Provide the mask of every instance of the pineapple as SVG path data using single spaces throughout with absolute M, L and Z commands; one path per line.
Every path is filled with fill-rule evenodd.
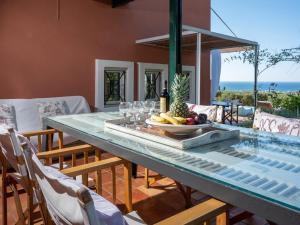
M 189 79 L 187 76 L 179 74 L 175 74 L 175 78 L 173 83 L 171 87 L 171 90 L 173 98 L 173 102 L 170 107 L 170 110 L 173 117 L 180 117 L 187 118 L 188 116 L 189 111 L 188 106 L 185 102 L 186 96 L 188 95 L 189 91 Z

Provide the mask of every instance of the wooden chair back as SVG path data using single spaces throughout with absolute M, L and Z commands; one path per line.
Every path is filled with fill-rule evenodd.
M 34 209 L 36 208 L 37 204 L 37 198 L 33 197 L 32 187 L 27 171 L 23 154 L 21 147 L 21 143 L 27 141 L 26 138 L 16 133 L 13 128 L 1 127 L 0 130 L 0 157 L 2 165 L 2 185 L 1 189 L 2 195 L 2 220 L 3 224 L 7 224 L 7 198 L 9 193 L 7 191 L 7 186 L 9 186 L 11 190 L 14 197 L 16 209 L 18 216 L 18 220 L 16 224 L 25 224 L 27 219 L 28 224 L 33 224 L 33 221 L 40 218 L 40 213 L 34 213 Z M 20 184 L 25 191 L 27 195 L 27 207 L 24 211 L 21 201 L 19 194 L 16 184 Z M 15 172 L 6 173 L 8 168 L 13 168 Z
M 17 137 L 13 128 L 9 128 L 7 129 L 1 129 L 0 134 L 0 144 L 2 159 L 3 157 L 6 161 L 6 165 L 11 167 L 16 171 L 15 174 L 20 182 L 20 183 L 27 192 L 30 188 L 30 186 L 28 182 L 28 176 L 27 171 L 22 152 L 20 140 Z

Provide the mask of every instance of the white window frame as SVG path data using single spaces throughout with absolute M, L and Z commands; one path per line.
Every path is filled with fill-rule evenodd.
M 195 66 L 193 66 L 183 65 L 182 67 L 182 71 L 188 71 L 190 74 L 190 92 L 189 94 L 190 98 L 188 102 L 189 103 L 195 104 L 196 102 L 196 83 L 195 70 Z
M 96 59 L 95 62 L 95 107 L 96 107 L 98 111 L 114 111 L 118 110 L 118 106 L 112 107 L 105 107 L 104 102 L 104 72 L 106 68 L 123 69 L 127 70 L 126 71 L 125 84 L 126 89 L 125 91 L 125 95 L 126 101 L 133 101 L 134 97 L 134 62 L 126 61 L 108 60 Z
M 146 70 L 157 70 L 161 71 L 161 87 L 163 87 L 165 79 L 166 80 L 168 81 L 168 64 L 147 63 L 138 62 L 138 81 L 139 79 L 138 86 L 138 98 L 140 101 L 144 101 L 145 99 L 145 74 Z

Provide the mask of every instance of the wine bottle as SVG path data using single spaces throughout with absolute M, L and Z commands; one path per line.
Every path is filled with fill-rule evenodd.
M 164 87 L 161 93 L 160 98 L 160 111 L 161 113 L 165 113 L 169 111 L 169 106 L 170 98 L 167 88 L 168 90 L 167 85 L 167 80 L 165 80 L 164 83 Z

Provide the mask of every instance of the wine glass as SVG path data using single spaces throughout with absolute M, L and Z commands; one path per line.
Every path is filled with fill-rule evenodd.
M 134 118 L 134 125 L 136 128 L 137 124 L 137 117 L 140 112 L 141 114 L 141 111 L 143 108 L 141 101 L 134 101 L 132 105 L 132 109 L 131 112 Z
M 144 115 L 146 119 L 148 119 L 151 113 L 151 109 L 155 106 L 155 103 L 156 102 L 147 100 L 143 102 L 144 111 Z
M 127 117 L 131 107 L 132 107 L 132 104 L 129 102 L 120 102 L 119 109 L 119 111 L 120 115 L 124 117 L 124 125 L 126 125 Z
M 151 102 L 150 115 L 152 115 L 160 113 L 160 102 L 156 101 L 153 101 Z

